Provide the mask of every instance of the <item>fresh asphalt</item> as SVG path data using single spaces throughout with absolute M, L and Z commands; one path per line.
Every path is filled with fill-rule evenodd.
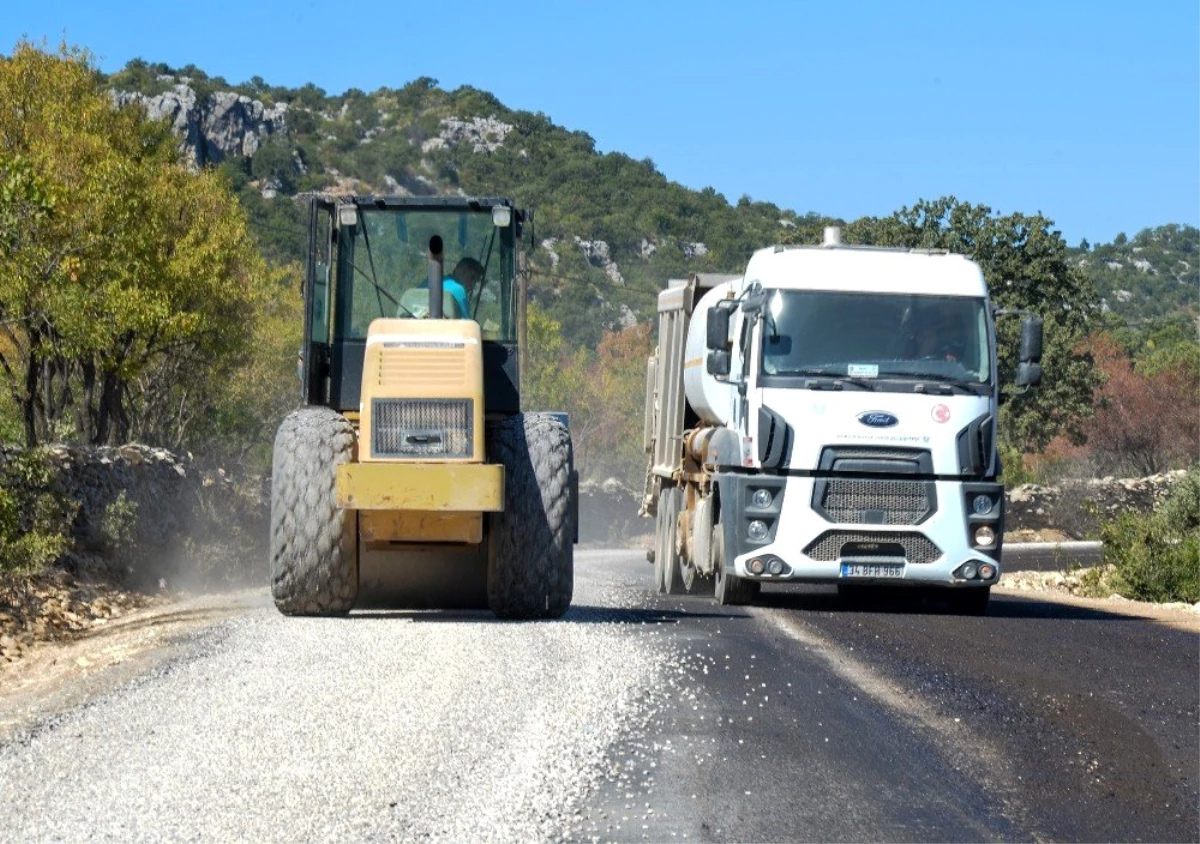
M 579 551 L 575 603 L 562 621 L 532 624 L 495 623 L 487 613 L 355 613 L 348 619 L 292 619 L 279 616 L 266 598 L 238 617 L 213 624 L 164 652 L 155 667 L 64 713 L 33 721 L 0 743 L 0 840 L 231 840 L 984 841 L 1005 840 L 1200 841 L 1198 636 L 1191 630 L 1116 612 L 997 594 L 986 618 L 956 617 L 931 600 L 884 606 L 844 604 L 830 587 L 793 587 L 767 591 L 753 608 L 722 608 L 703 596 L 656 596 L 650 590 L 652 570 L 638 551 Z

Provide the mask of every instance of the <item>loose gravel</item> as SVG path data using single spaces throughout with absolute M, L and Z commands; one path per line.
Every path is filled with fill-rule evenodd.
M 658 637 L 647 636 L 647 617 L 627 603 L 635 590 L 588 581 L 586 551 L 579 555 L 575 605 L 561 622 L 498 623 L 485 613 L 372 613 L 344 619 L 284 618 L 267 606 L 208 630 L 177 660 L 92 704 L 18 735 L 0 748 L 0 838 L 25 841 L 56 840 L 324 841 L 367 840 L 503 841 L 552 839 L 567 834 L 584 798 L 606 775 L 606 753 L 647 717 L 664 653 Z

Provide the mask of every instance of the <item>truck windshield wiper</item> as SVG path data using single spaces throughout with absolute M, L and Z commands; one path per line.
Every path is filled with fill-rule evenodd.
M 848 383 L 869 391 L 877 390 L 877 384 L 871 379 L 851 376 L 841 373 L 830 367 L 807 367 L 796 370 L 790 370 L 777 373 L 783 375 L 812 376 L 831 379 L 835 383 L 831 385 L 833 389 L 840 389 L 840 385 Z
M 983 383 L 974 381 L 940 372 L 928 372 L 922 373 L 904 372 L 902 373 L 887 373 L 892 377 L 910 378 L 917 381 L 928 381 L 974 393 Z

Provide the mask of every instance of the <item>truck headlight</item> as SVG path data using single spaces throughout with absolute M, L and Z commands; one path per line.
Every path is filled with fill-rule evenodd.
M 761 488 L 754 491 L 752 498 L 752 502 L 755 507 L 762 509 L 769 508 L 773 502 L 773 497 L 770 491 L 764 488 Z
M 756 519 L 751 521 L 748 526 L 748 535 L 750 539 L 757 541 L 761 541 L 767 538 L 769 532 L 767 524 L 761 520 Z
M 975 529 L 974 536 L 974 541 L 977 546 L 982 547 L 990 547 L 995 544 L 996 538 L 995 531 L 989 525 L 984 525 Z

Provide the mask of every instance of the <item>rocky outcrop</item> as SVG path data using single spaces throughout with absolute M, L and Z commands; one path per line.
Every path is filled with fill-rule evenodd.
M 574 236 L 574 241 L 585 259 L 590 265 L 601 269 L 610 280 L 615 284 L 623 286 L 625 282 L 617 264 L 611 257 L 609 244 L 603 240 L 584 240 L 578 236 Z
M 57 446 L 51 448 L 49 454 L 56 476 L 58 489 L 75 508 L 71 521 L 71 530 L 76 549 L 86 553 L 104 553 L 112 543 L 112 508 L 123 494 L 134 520 L 132 540 L 147 549 L 163 548 L 168 545 L 172 536 L 186 532 L 188 525 L 187 513 L 181 505 L 189 479 L 187 463 L 164 450 L 138 445 L 128 445 L 118 448 L 89 448 Z
M 507 136 L 515 128 L 493 117 L 476 117 L 469 120 L 454 118 L 445 118 L 441 120 L 438 135 L 424 141 L 421 146 L 422 152 L 428 153 L 436 150 L 468 143 L 474 153 L 490 153 L 502 147 Z
M 193 89 L 185 83 L 180 83 L 164 93 L 149 97 L 137 92 L 114 92 L 113 97 L 118 104 L 142 103 L 151 118 L 168 120 L 180 140 L 180 150 L 196 168 L 219 163 L 229 155 L 252 157 L 267 139 L 286 130 L 286 103 L 267 107 L 260 101 L 232 92 L 215 92 L 200 101 Z

